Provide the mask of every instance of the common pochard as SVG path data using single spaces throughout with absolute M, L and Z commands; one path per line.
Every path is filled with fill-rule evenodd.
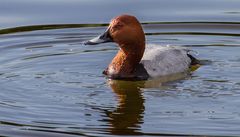
M 120 49 L 109 65 L 103 73 L 108 77 L 112 79 L 140 80 L 145 80 L 149 78 L 159 77 L 164 76 L 171 75 L 177 73 L 188 72 L 191 66 L 199 63 L 199 61 L 191 55 L 189 54 L 189 50 L 185 48 L 167 46 L 151 45 L 151 44 L 146 46 L 145 41 L 145 35 L 142 27 L 139 21 L 134 16 L 128 15 L 121 15 L 112 19 L 106 31 L 101 35 L 95 38 L 88 41 L 84 42 L 85 45 L 92 45 L 109 42 L 113 42 L 117 43 Z

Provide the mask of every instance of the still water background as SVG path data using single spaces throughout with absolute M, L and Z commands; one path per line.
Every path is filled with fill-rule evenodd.
M 0 5 L 0 116 L 0 136 L 96 136 L 116 136 L 123 135 L 162 136 L 195 135 L 218 136 L 240 136 L 240 46 L 240 1 L 234 0 L 149 0 L 127 1 L 91 0 L 20 0 L 1 0 Z M 143 23 L 148 43 L 159 45 L 175 45 L 189 48 L 197 52 L 196 57 L 200 59 L 203 65 L 191 75 L 172 82 L 165 82 L 161 79 L 137 82 L 131 82 L 108 80 L 101 74 L 119 48 L 113 43 L 104 44 L 96 46 L 83 46 L 81 42 L 94 37 L 104 31 L 108 22 L 115 16 L 124 13 L 135 15 Z

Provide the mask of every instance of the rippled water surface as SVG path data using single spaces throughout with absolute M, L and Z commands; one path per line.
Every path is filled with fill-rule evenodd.
M 233 0 L 223 0 L 197 1 L 193 2 L 188 0 L 178 1 L 155 1 L 123 2 L 104 1 L 100 4 L 96 1 L 77 1 L 73 0 L 65 1 L 33 1 L 23 0 L 24 1 L 0 2 L 0 55 L 0 136 L 54 136 L 59 137 L 64 136 L 111 136 L 128 135 L 157 136 L 199 135 L 212 136 L 240 136 L 240 130 L 240 19 L 239 8 L 240 2 Z M 175 45 L 192 49 L 194 56 L 201 60 L 203 65 L 190 75 L 175 81 L 167 82 L 163 78 L 139 82 L 127 81 L 108 80 L 102 73 L 118 49 L 115 43 L 110 43 L 93 46 L 82 46 L 82 41 L 87 40 L 96 36 L 104 31 L 109 20 L 120 13 L 129 13 L 137 16 L 143 24 L 148 43 L 159 45 Z M 37 4 L 39 8 L 34 8 Z

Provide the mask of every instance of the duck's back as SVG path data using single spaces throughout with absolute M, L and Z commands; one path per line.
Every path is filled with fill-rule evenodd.
M 168 46 L 166 47 L 155 45 L 147 45 L 145 52 L 141 61 L 141 62 L 148 73 L 150 77 L 166 76 L 167 75 L 184 72 L 188 71 L 191 63 L 191 60 L 189 56 L 188 57 L 188 52 L 189 50 L 183 48 L 171 47 Z

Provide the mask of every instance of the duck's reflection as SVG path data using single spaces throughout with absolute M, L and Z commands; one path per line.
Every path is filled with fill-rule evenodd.
M 185 78 L 188 76 L 185 72 L 180 74 L 168 75 L 168 76 L 150 80 L 144 81 L 130 81 L 112 80 L 108 80 L 108 83 L 114 93 L 116 93 L 118 100 L 118 105 L 114 111 L 105 111 L 105 113 L 107 117 L 107 119 L 103 120 L 108 123 L 109 128 L 108 128 L 110 133 L 112 134 L 119 135 L 143 135 L 140 130 L 141 130 L 141 127 L 140 127 L 143 122 L 144 110 L 145 110 L 144 103 L 144 98 L 142 94 L 142 89 L 145 88 L 151 88 L 164 89 L 168 87 L 161 84 L 168 82 L 177 80 Z
M 140 134 L 139 130 L 140 128 L 141 123 L 143 123 L 144 107 L 144 99 L 142 95 L 141 86 L 144 85 L 144 81 L 137 82 L 131 81 L 130 81 L 109 80 L 108 83 L 112 89 L 116 94 L 118 99 L 118 105 L 116 109 L 114 111 L 106 113 L 108 117 L 108 122 L 110 125 L 110 131 L 112 134 L 116 134 L 120 135 L 121 134 L 129 135 Z

